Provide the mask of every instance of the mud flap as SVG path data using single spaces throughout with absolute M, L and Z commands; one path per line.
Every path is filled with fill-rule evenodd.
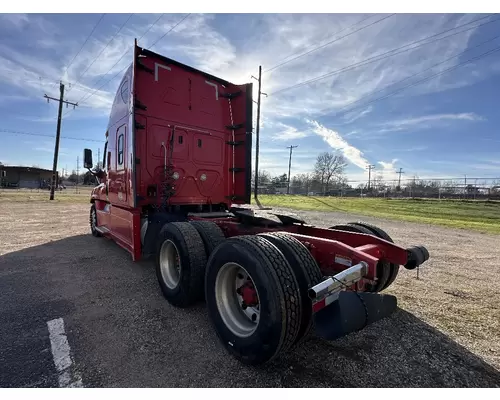
M 372 323 L 380 320 L 392 314 L 397 308 L 397 298 L 391 295 L 374 293 L 341 291 L 338 300 L 318 312 L 314 316 L 314 323 L 317 336 L 327 340 L 334 340 L 360 330 Z

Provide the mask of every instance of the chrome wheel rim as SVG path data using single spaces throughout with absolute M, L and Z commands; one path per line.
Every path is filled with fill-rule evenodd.
M 165 284 L 169 289 L 175 289 L 178 285 L 180 280 L 181 270 L 181 266 L 179 254 L 178 250 L 174 243 L 170 240 L 165 240 L 162 244 L 160 251 L 160 268 L 162 277 Z
M 247 306 L 243 304 L 243 297 L 237 290 L 250 282 L 255 287 L 254 283 L 249 273 L 240 265 L 236 263 L 225 263 L 219 271 L 216 278 L 215 287 L 216 302 L 220 316 L 228 329 L 234 334 L 239 337 L 247 337 L 252 335 L 256 330 L 259 324 L 260 318 L 260 300 L 258 292 L 256 288 L 255 289 L 257 300 L 257 305 Z

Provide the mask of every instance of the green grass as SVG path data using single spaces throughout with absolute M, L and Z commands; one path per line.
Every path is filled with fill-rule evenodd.
M 344 212 L 362 215 L 414 222 L 425 223 L 472 230 L 488 233 L 500 234 L 500 202 L 488 201 L 442 200 L 418 199 L 394 199 L 360 198 L 319 197 L 299 196 L 271 195 L 260 195 L 259 199 L 263 206 L 290 208 L 297 210 L 330 211 Z M 0 189 L 0 203 L 15 202 L 49 202 L 49 191 L 43 190 L 16 190 Z M 56 193 L 54 202 L 62 203 L 89 204 L 91 188 L 80 187 L 78 194 L 73 187 Z
M 280 207 L 301 210 L 344 212 L 376 217 L 432 224 L 465 229 L 470 229 L 482 232 L 500 234 L 500 202 L 490 201 L 446 200 L 418 199 L 395 199 L 361 198 L 317 197 L 299 196 L 268 195 L 260 195 L 259 199 L 263 206 Z

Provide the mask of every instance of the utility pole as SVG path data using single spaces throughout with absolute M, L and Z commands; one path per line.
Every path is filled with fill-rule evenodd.
M 465 179 L 464 186 L 464 198 L 468 197 L 467 196 L 467 177 L 468 176 L 464 175 Z
M 79 156 L 77 156 L 76 174 L 76 192 L 78 195 L 78 189 L 79 173 Z
M 267 97 L 266 93 L 261 92 L 262 76 L 262 66 L 259 66 L 259 75 L 258 79 L 253 76 L 251 78 L 258 80 L 258 90 L 257 111 L 257 116 L 255 146 L 256 151 L 255 158 L 255 175 L 254 182 L 255 180 L 254 189 L 254 198 L 257 203 L 258 193 L 258 177 L 259 171 L 258 167 L 259 157 L 259 144 L 260 122 L 260 118 L 261 96 L 262 94 Z
M 292 152 L 293 148 L 299 147 L 297 145 L 295 146 L 290 145 L 292 146 L 286 147 L 290 149 L 289 162 L 288 177 L 288 181 L 287 194 L 289 194 L 290 188 L 290 178 L 291 166 Z
M 100 156 L 100 147 L 98 147 L 98 152 L 97 165 L 99 168 Z
M 44 95 L 48 102 L 51 100 L 58 101 L 59 103 L 58 115 L 56 136 L 53 166 L 52 183 L 50 193 L 50 200 L 54 199 L 55 186 L 57 185 L 57 166 L 59 146 L 61 125 L 62 115 L 62 106 L 64 102 L 67 107 L 70 103 L 75 108 L 79 104 L 69 102 L 64 100 L 64 84 L 60 81 L 60 98 L 58 99 Z
M 368 191 L 370 191 L 371 177 L 371 170 L 375 169 L 375 165 L 368 165 L 367 168 L 369 173 L 368 182 Z
M 401 174 L 405 173 L 402 170 L 402 168 L 399 168 L 399 171 L 396 171 L 397 174 L 399 174 L 398 183 L 398 190 L 402 190 L 399 188 L 401 188 L 400 184 L 401 180 Z

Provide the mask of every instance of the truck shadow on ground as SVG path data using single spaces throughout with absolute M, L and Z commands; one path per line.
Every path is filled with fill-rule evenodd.
M 132 262 L 128 254 L 111 241 L 86 235 L 79 235 L 14 252 L 0 256 L 0 321 L 7 313 L 14 325 L 15 310 L 6 308 L 5 303 L 20 301 L 33 284 L 38 306 L 63 301 L 71 305 L 59 312 L 67 323 L 75 361 L 81 368 L 86 386 L 253 387 L 500 387 L 500 372 L 438 330 L 401 308 L 391 316 L 349 336 L 330 342 L 313 337 L 300 347 L 264 366 L 247 368 L 234 360 L 219 344 L 202 303 L 186 310 L 172 308 L 160 294 L 151 261 Z

